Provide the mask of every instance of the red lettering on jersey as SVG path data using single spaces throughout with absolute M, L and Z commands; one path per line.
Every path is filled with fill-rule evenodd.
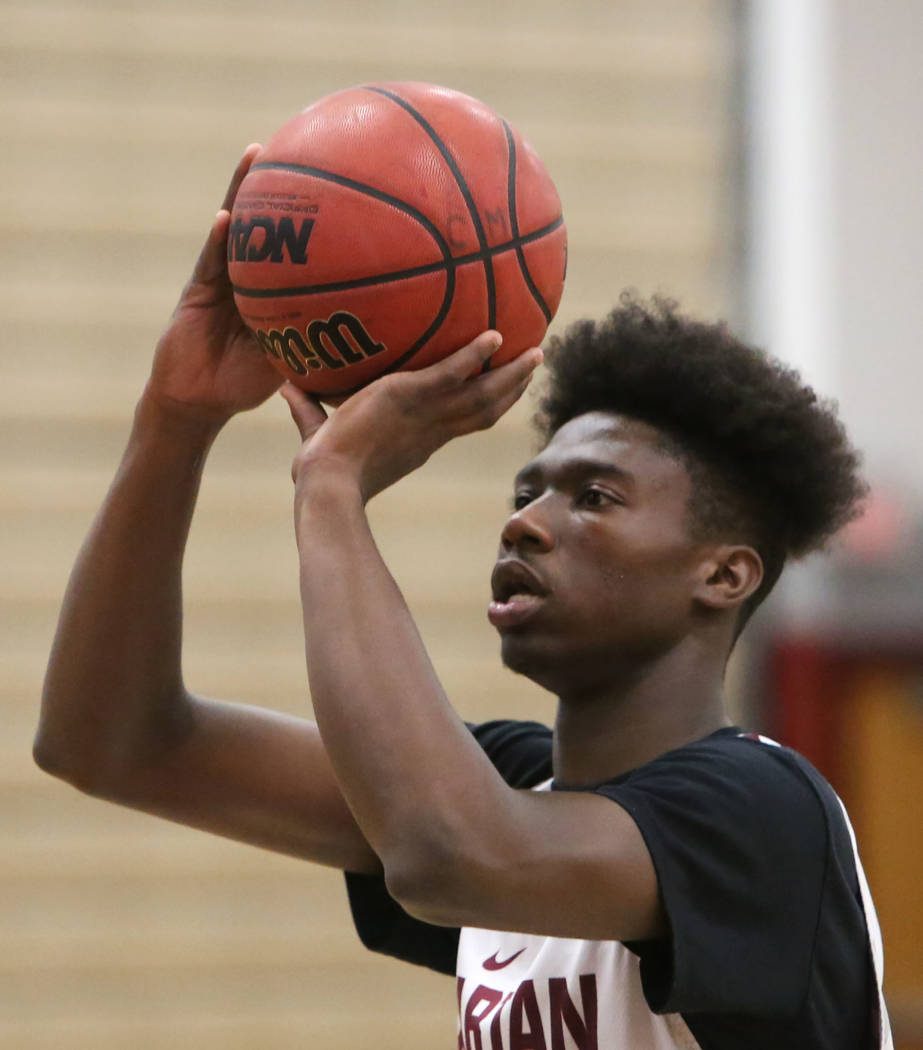
M 534 982 L 530 979 L 524 980 L 514 992 L 504 992 L 480 984 L 475 987 L 466 1003 L 464 999 L 465 978 L 457 977 L 459 1019 L 458 1050 L 505 1050 L 504 1034 L 508 1033 L 509 1050 L 567 1050 L 571 1045 L 577 1050 L 598 1050 L 598 1002 L 596 974 L 584 974 L 579 976 L 580 1006 L 571 997 L 566 977 L 550 978 L 548 982 L 548 1002 L 550 1009 L 550 1031 L 546 1032 Z M 489 1048 L 486 1043 L 483 1029 L 489 1020 Z M 509 1003 L 508 1017 L 505 1009 Z
M 459 1029 L 457 1050 L 465 1050 L 463 1039 L 463 1035 L 461 1023 L 461 1005 L 463 989 L 465 984 L 465 977 L 457 976 L 457 994 L 459 1018 Z
M 597 1019 L 597 987 L 595 974 L 580 975 L 579 981 L 583 1008 L 583 1018 L 579 1013 L 568 992 L 566 980 L 562 978 L 550 978 L 549 983 L 549 995 L 551 1011 L 551 1050 L 565 1050 L 564 1026 L 566 1026 L 579 1050 L 598 1050 Z
M 490 1030 L 491 1046 L 491 1050 L 504 1050 L 502 1034 L 501 1033 L 501 1024 L 503 1009 L 506 1004 L 512 997 L 512 993 L 507 993 L 502 1002 L 495 1012 L 491 1022 Z
M 479 985 L 474 991 L 468 1001 L 465 1011 L 462 1029 L 464 1038 L 464 1050 L 483 1050 L 480 1024 L 500 1002 L 503 997 L 500 991 Z M 480 1004 L 484 1004 L 483 1009 L 478 1013 L 474 1012 Z
M 547 1050 L 539 1007 L 532 979 L 527 979 L 520 984 L 513 997 L 510 1009 L 510 1050 Z M 523 1029 L 523 1020 L 528 1021 L 528 1030 Z

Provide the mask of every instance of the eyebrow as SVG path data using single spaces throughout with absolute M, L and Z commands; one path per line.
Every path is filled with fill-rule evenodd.
M 609 460 L 584 457 L 576 459 L 567 459 L 559 467 L 548 470 L 538 459 L 527 464 L 515 475 L 513 482 L 514 486 L 541 479 L 550 474 L 562 474 L 566 477 L 596 475 L 612 478 L 628 485 L 633 485 L 637 482 L 634 475 Z

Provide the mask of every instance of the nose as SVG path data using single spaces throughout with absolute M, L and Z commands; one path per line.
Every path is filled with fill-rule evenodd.
M 542 506 L 544 499 L 540 498 L 511 513 L 501 533 L 501 548 L 506 551 L 527 548 L 534 551 L 545 552 L 553 548 L 554 540 L 547 508 Z

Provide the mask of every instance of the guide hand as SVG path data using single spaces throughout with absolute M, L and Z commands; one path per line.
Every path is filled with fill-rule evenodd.
M 347 399 L 329 419 L 319 403 L 288 382 L 282 388 L 282 395 L 289 405 L 304 444 L 292 464 L 295 484 L 310 483 L 313 477 L 329 475 L 329 470 L 356 483 L 363 502 L 419 467 L 450 439 L 492 426 L 523 394 L 543 356 L 538 348 L 528 350 L 497 369 L 482 373 L 481 368 L 501 344 L 500 334 L 488 331 L 445 359 L 419 371 L 398 372 L 381 377 Z

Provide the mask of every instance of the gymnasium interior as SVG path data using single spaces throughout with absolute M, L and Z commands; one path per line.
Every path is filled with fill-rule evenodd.
M 921 6 L 905 0 L 575 0 L 395 0 L 391 3 L 277 0 L 0 0 L 0 236 L 3 381 L 0 385 L 0 522 L 4 580 L 0 688 L 0 1050 L 265 1050 L 448 1047 L 456 1040 L 453 981 L 364 951 L 354 934 L 340 874 L 85 798 L 39 770 L 30 756 L 44 671 L 69 570 L 117 465 L 153 352 L 241 152 L 322 95 L 368 81 L 430 81 L 473 94 L 505 116 L 537 149 L 559 189 L 569 236 L 567 288 L 552 330 L 608 311 L 624 288 L 672 296 L 696 316 L 720 318 L 798 368 L 824 395 L 836 398 L 873 485 L 866 513 L 826 553 L 790 569 L 734 654 L 727 685 L 734 718 L 804 752 L 831 781 L 850 809 L 882 925 L 886 962 L 885 988 L 898 1050 L 923 1049 L 923 498 L 919 272 L 923 269 Z M 290 465 L 297 438 L 284 403 L 275 397 L 222 432 L 205 477 L 185 565 L 185 679 L 195 692 L 309 716 L 291 505 Z M 500 667 L 497 639 L 485 616 L 488 579 L 515 472 L 536 448 L 529 396 L 491 430 L 451 445 L 370 506 L 376 538 L 415 616 L 446 691 L 466 719 L 554 717 L 553 697 Z

